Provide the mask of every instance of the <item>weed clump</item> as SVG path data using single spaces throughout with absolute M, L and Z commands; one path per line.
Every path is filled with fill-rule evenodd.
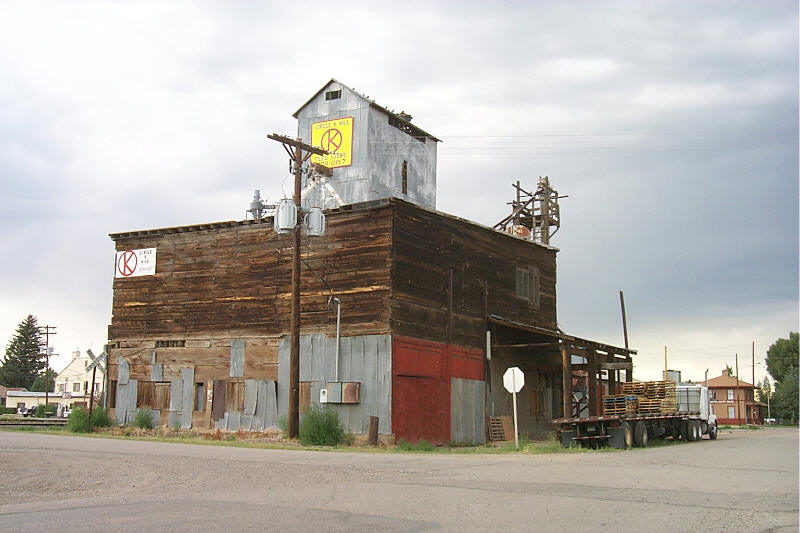
M 112 421 L 106 409 L 102 408 L 97 408 L 92 411 L 90 418 L 90 423 L 92 428 L 101 427 L 109 427 L 112 425 Z
M 134 427 L 142 429 L 153 429 L 152 413 L 151 409 L 147 408 L 142 408 L 138 410 L 138 411 L 131 424 Z
M 304 445 L 315 445 L 334 446 L 347 441 L 347 436 L 340 424 L 338 413 L 333 409 L 328 407 L 322 408 L 313 406 L 304 413 L 303 419 L 299 429 L 299 440 Z
M 67 421 L 67 430 L 76 433 L 87 433 L 93 431 L 93 426 L 88 412 L 81 408 L 76 408 L 71 411 Z

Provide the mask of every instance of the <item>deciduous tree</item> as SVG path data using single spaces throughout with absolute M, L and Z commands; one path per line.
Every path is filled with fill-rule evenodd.
M 775 381 L 780 382 L 784 380 L 784 376 L 793 369 L 798 370 L 798 332 L 790 332 L 789 338 L 780 338 L 773 343 L 769 348 L 767 352 L 766 361 L 768 371 Z

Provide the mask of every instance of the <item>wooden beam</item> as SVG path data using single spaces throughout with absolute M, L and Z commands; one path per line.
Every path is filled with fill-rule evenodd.
M 588 400 L 588 404 L 589 416 L 598 416 L 597 407 L 597 354 L 593 349 L 588 355 Z
M 572 381 L 571 356 L 568 351 L 566 345 L 561 345 L 562 367 L 563 411 L 563 418 L 572 418 Z
M 541 343 L 533 343 L 511 344 L 493 344 L 491 348 L 510 349 L 522 348 L 541 347 L 557 347 L 559 343 L 555 342 L 543 342 Z
M 599 368 L 602 370 L 632 370 L 632 364 L 629 360 L 629 362 L 621 362 L 607 363 L 603 362 L 599 363 Z

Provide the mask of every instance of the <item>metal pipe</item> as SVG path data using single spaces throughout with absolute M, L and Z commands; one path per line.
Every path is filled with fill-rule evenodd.
M 337 305 L 337 314 L 336 335 L 335 358 L 335 382 L 339 382 L 339 367 L 340 345 L 340 334 L 341 312 L 341 302 L 337 297 L 332 297 L 332 299 Z

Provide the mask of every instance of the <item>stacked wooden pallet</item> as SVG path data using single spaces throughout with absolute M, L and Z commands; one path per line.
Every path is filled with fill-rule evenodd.
M 659 413 L 671 413 L 677 411 L 677 403 L 676 384 L 672 381 L 654 381 L 650 382 L 646 382 L 645 396 L 650 399 L 659 400 Z
M 626 395 L 610 395 L 605 397 L 604 400 L 603 409 L 604 415 L 611 415 L 634 414 L 637 412 L 638 402 L 638 398 L 634 395 Z
M 646 414 L 664 414 L 676 412 L 677 408 L 676 384 L 671 381 L 650 381 L 648 382 L 630 382 L 622 384 L 622 395 L 605 397 L 615 399 L 607 404 L 604 400 L 604 414 L 631 414 L 636 412 Z M 632 398 L 632 401 L 625 400 L 625 410 L 619 403 L 619 398 Z
M 654 399 L 643 397 L 645 398 L 639 398 L 638 405 L 639 403 L 639 412 L 645 414 L 657 414 L 661 413 L 661 399 Z
M 646 384 L 647 382 L 627 382 L 622 384 L 622 393 L 627 395 L 645 396 Z

